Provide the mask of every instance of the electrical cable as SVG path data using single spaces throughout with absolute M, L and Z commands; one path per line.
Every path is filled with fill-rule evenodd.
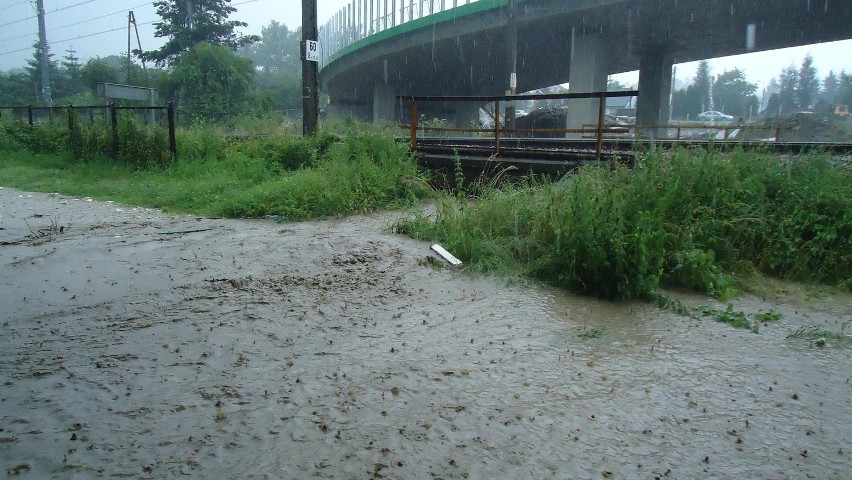
M 29 2 L 26 0 L 21 2 L 20 2 L 9 5 L 5 6 L 7 7 L 0 8 L 0 12 L 4 11 L 11 8 L 27 3 Z
M 125 26 L 112 29 L 78 36 L 49 42 L 51 45 L 56 44 L 63 43 L 79 39 L 86 38 L 112 32 L 124 30 L 128 27 Z M 0 52 L 0 56 L 32 50 L 32 47 L 25 48 L 11 51 Z M 148 25 L 158 22 L 156 21 L 150 21 L 146 22 L 139 23 L 136 25 Z
M 45 15 L 49 15 L 49 14 L 69 9 L 96 1 L 97 0 L 85 0 L 85 1 L 68 6 L 64 7 L 61 7 L 51 11 L 45 11 Z
M 34 16 L 27 17 L 17 20 L 11 22 L 3 23 L 5 24 L 0 24 L 0 27 L 4 27 L 10 25 L 37 18 L 37 15 L 32 15 Z
M 76 22 L 49 28 L 54 31 L 69 27 L 91 22 L 97 20 L 120 14 L 126 14 L 128 10 L 132 10 L 152 4 L 154 2 L 146 2 L 123 10 Z M 31 32 L 31 33 L 0 39 L 0 42 L 28 37 L 32 35 L 37 35 L 39 32 Z

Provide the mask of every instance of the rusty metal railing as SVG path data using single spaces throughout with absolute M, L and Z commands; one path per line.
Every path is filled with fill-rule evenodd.
M 596 139 L 595 158 L 600 160 L 602 153 L 604 135 L 610 133 L 624 133 L 624 127 L 620 126 L 609 127 L 605 125 L 605 117 L 606 99 L 612 97 L 638 97 L 638 91 L 629 91 L 523 95 L 497 96 L 397 96 L 399 100 L 410 102 L 410 124 L 400 124 L 399 127 L 408 131 L 410 148 L 415 151 L 417 147 L 417 130 L 439 132 L 488 133 L 494 136 L 494 154 L 499 156 L 501 152 L 501 138 L 508 133 L 513 133 L 586 134 L 593 132 Z M 570 100 L 573 99 L 598 99 L 597 117 L 598 121 L 593 130 L 585 127 L 573 128 L 520 129 L 512 127 L 505 127 L 501 125 L 501 102 L 509 102 L 533 100 L 537 101 L 546 100 Z M 490 128 L 479 128 L 423 126 L 419 125 L 419 109 L 418 105 L 426 102 L 458 102 L 477 103 L 481 105 L 493 103 L 495 112 L 494 119 L 494 126 Z

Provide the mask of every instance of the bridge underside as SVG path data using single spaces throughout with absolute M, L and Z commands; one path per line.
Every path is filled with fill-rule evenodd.
M 322 88 L 332 99 L 333 111 L 371 120 L 392 120 L 404 113 L 399 105 L 391 104 L 393 95 L 504 95 L 509 88 L 510 72 L 517 72 L 517 91 L 527 91 L 563 83 L 582 84 L 584 88 L 605 89 L 607 75 L 640 69 L 639 120 L 649 124 L 661 119 L 667 99 L 672 64 L 710 58 L 852 38 L 852 3 L 847 0 L 775 0 L 740 2 L 724 0 L 528 0 L 517 5 L 513 18 L 510 6 L 447 19 L 402 33 L 409 26 L 403 25 L 387 39 L 372 43 L 368 37 L 361 48 L 335 59 L 321 71 Z M 471 111 L 457 112 L 445 105 L 443 113 L 455 114 L 457 119 L 470 119 Z

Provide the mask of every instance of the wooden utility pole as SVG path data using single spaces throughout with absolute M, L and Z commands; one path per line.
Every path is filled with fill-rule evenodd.
M 319 56 L 317 14 L 317 0 L 302 0 L 302 63 L 303 83 L 302 87 L 303 105 L 303 135 L 308 136 L 315 134 L 317 130 L 319 109 L 318 82 L 318 64 Z
M 45 18 L 45 12 L 43 0 L 37 0 L 37 11 L 39 28 L 40 54 L 40 64 L 42 87 L 42 95 L 45 106 L 52 107 L 52 98 L 50 82 L 49 65 L 49 47 L 47 42 Z

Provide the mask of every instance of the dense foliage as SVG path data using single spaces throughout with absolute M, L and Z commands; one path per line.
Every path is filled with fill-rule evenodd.
M 59 62 L 51 56 L 48 61 L 52 90 L 53 105 L 85 105 L 100 104 L 103 100 L 97 96 L 97 84 L 101 82 L 151 87 L 159 90 L 159 105 L 173 100 L 177 108 L 179 121 L 185 125 L 199 120 L 221 123 L 232 123 L 241 116 L 261 117 L 276 113 L 283 115 L 294 114 L 301 109 L 301 62 L 299 56 L 300 30 L 291 31 L 284 25 L 274 21 L 262 29 L 261 36 L 237 37 L 232 28 L 245 25 L 227 20 L 227 15 L 236 10 L 224 1 L 206 2 L 195 0 L 192 2 L 162 2 L 163 29 L 167 24 L 174 28 L 174 40 L 163 47 L 163 52 L 135 52 L 140 56 L 133 60 L 123 54 L 89 59 L 83 62 L 70 47 Z M 23 70 L 0 74 L 0 106 L 42 105 L 39 43 L 35 42 L 33 56 Z M 193 5 L 193 26 L 171 23 L 188 14 L 187 5 Z M 138 61 L 139 57 L 149 60 L 161 60 L 161 68 L 146 68 Z M 118 101 L 125 105 L 135 105 L 133 101 Z
M 724 297 L 733 288 L 732 273 L 754 269 L 779 277 L 852 286 L 852 174 L 817 154 L 786 160 L 770 155 L 739 152 L 727 155 L 699 150 L 679 150 L 665 160 L 658 155 L 645 155 L 634 170 L 588 167 L 557 182 L 532 183 L 509 188 L 489 189 L 475 202 L 454 198 L 440 202 L 436 220 L 421 214 L 400 224 L 397 229 L 421 239 L 438 241 L 475 268 L 489 271 L 510 268 L 573 290 L 609 298 L 644 298 L 661 285 L 684 287 Z
M 309 139 L 283 133 L 279 125 L 275 134 L 237 139 L 223 137 L 207 126 L 195 126 L 178 132 L 178 151 L 176 160 L 167 151 L 165 132 L 149 128 L 123 115 L 119 127 L 120 143 L 114 144 L 108 128 L 83 122 L 70 129 L 63 122 L 38 124 L 32 127 L 22 122 L 5 122 L 0 131 L 0 185 L 103 198 L 170 210 L 228 217 L 268 217 L 295 220 L 373 211 L 377 209 L 409 205 L 430 192 L 427 179 L 418 169 L 406 146 L 396 142 L 390 135 L 362 126 L 352 126 L 343 137 L 324 130 Z
M 162 21 L 155 23 L 155 37 L 168 39 L 162 47 L 156 50 L 143 52 L 138 50 L 134 52 L 143 59 L 153 61 L 159 65 L 169 64 L 183 53 L 202 42 L 235 50 L 258 40 L 256 36 L 238 35 L 235 30 L 248 25 L 244 22 L 227 20 L 228 16 L 237 10 L 231 4 L 231 0 L 162 0 L 153 2 Z

